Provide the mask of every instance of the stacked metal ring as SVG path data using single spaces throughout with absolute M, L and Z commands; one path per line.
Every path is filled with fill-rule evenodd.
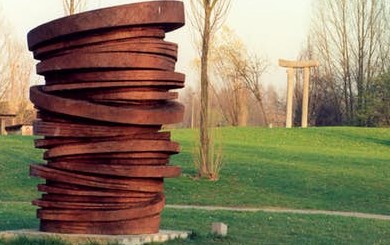
M 183 3 L 178 1 L 156 1 L 132 4 L 86 12 L 55 20 L 37 27 L 28 33 L 29 48 L 38 60 L 37 73 L 45 77 L 46 85 L 30 87 L 30 98 L 38 110 L 38 118 L 34 124 L 34 133 L 45 137 L 35 140 L 35 147 L 45 149 L 44 158 L 48 163 L 31 165 L 31 175 L 45 179 L 47 183 L 38 185 L 38 190 L 45 193 L 39 200 L 32 201 L 39 207 L 40 230 L 50 232 L 88 234 L 146 234 L 159 232 L 160 214 L 164 207 L 163 178 L 179 176 L 180 167 L 169 166 L 169 156 L 179 152 L 179 145 L 170 140 L 170 133 L 160 131 L 163 124 L 179 123 L 183 118 L 184 107 L 175 100 L 179 95 L 169 90 L 184 87 L 184 74 L 174 72 L 177 56 L 177 44 L 164 41 L 165 33 L 184 26 L 184 12 Z

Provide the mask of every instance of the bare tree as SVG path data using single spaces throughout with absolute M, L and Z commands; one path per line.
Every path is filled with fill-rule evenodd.
M 268 126 L 268 119 L 266 114 L 266 110 L 264 107 L 264 92 L 261 81 L 262 82 L 261 78 L 267 70 L 269 66 L 269 62 L 264 58 L 262 58 L 255 54 L 251 55 L 248 54 L 247 58 L 244 60 L 236 60 L 236 67 L 238 72 L 243 79 L 244 83 L 247 88 L 252 94 L 256 100 L 258 104 L 263 120 L 263 125 Z
M 65 15 L 72 15 L 81 12 L 85 9 L 86 4 L 86 0 L 63 0 L 63 4 L 64 10 Z
M 10 81 L 8 78 L 8 63 L 7 61 L 10 56 L 9 49 L 7 46 L 10 42 L 10 34 L 8 30 L 6 20 L 3 13 L 1 13 L 2 9 L 0 7 L 0 27 L 2 31 L 0 33 L 0 55 L 1 59 L 0 64 L 0 101 L 4 99 L 5 94 L 8 89 L 10 85 Z
M 312 26 L 311 37 L 314 47 L 314 54 L 321 64 L 320 72 L 320 76 L 331 83 L 333 91 L 338 93 L 342 98 L 344 114 L 347 122 L 351 123 L 356 122 L 363 126 L 362 116 L 367 109 L 366 92 L 378 76 L 385 73 L 390 64 L 390 48 L 389 44 L 390 36 L 390 28 L 388 19 L 390 14 L 389 7 L 389 2 L 385 0 L 361 0 L 357 1 L 337 0 L 316 0 L 316 10 Z
M 212 87 L 215 95 L 219 97 L 218 100 L 221 109 L 223 106 L 225 119 L 233 125 L 246 126 L 248 119 L 248 100 L 251 93 L 255 99 L 260 111 L 263 125 L 268 125 L 268 120 L 264 101 L 265 96 L 261 78 L 267 70 L 269 66 L 268 60 L 255 54 L 250 54 L 241 40 L 231 29 L 225 26 L 215 39 L 211 47 L 214 51 L 210 59 L 212 63 L 212 67 L 214 72 L 220 81 L 219 86 L 221 90 L 217 91 L 216 87 L 214 82 Z
M 201 101 L 200 124 L 200 138 L 199 155 L 200 153 L 199 175 L 213 179 L 217 178 L 210 167 L 212 161 L 212 155 L 210 158 L 210 145 L 208 125 L 209 123 L 209 76 L 208 72 L 209 62 L 210 41 L 212 40 L 213 36 L 225 19 L 230 7 L 230 0 L 191 0 L 192 22 L 194 28 L 197 35 L 201 41 L 200 55 L 201 65 L 200 79 L 201 81 Z
M 223 116 L 230 126 L 246 126 L 248 119 L 248 91 L 242 78 L 237 69 L 235 60 L 243 60 L 247 52 L 245 46 L 239 37 L 231 29 L 224 25 L 221 32 L 219 32 L 214 41 L 212 47 L 213 52 L 211 57 L 213 74 L 214 79 L 212 84 L 212 88 L 215 95 Z
M 278 94 L 275 89 L 275 87 L 271 84 L 270 83 L 267 87 L 265 95 L 266 109 L 266 113 L 269 125 L 273 127 L 274 126 L 281 126 L 284 124 L 285 116 L 284 110 L 285 106 L 284 105 L 281 101 Z
M 28 90 L 32 77 L 32 73 L 34 65 L 34 62 L 27 51 L 25 46 L 18 40 L 14 36 L 14 34 L 7 23 L 4 15 L 0 15 L 0 24 L 0 28 L 2 31 L 0 34 L 0 102 L 7 104 L 14 112 L 23 113 L 26 108 L 29 107 L 28 96 Z
M 182 91 L 180 91 L 179 101 L 183 104 L 185 105 L 186 110 L 185 110 L 183 122 L 181 124 L 182 127 L 187 128 L 193 128 L 197 127 L 198 120 L 199 116 L 199 91 L 196 90 L 190 86 L 186 86 Z
M 322 126 L 331 125 L 333 126 L 342 124 L 342 112 L 344 96 L 340 86 L 337 86 L 332 75 L 332 67 L 330 63 L 324 63 L 312 70 L 310 80 L 309 109 L 311 122 L 309 123 L 312 125 Z M 301 52 L 297 60 L 316 60 L 316 51 L 310 34 L 307 39 L 306 45 Z M 323 53 L 328 60 L 330 56 L 327 48 L 323 48 Z M 295 114 L 295 118 L 299 118 L 302 116 Z M 300 104 L 297 100 L 294 104 Z M 302 90 L 296 91 L 301 94 Z M 302 71 L 298 71 L 298 73 L 302 73 Z M 347 96 L 348 102 L 350 98 Z

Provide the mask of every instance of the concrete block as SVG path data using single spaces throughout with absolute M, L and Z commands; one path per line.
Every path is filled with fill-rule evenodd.
M 214 222 L 216 223 L 212 223 L 212 233 L 222 236 L 226 236 L 228 231 L 228 226 L 226 224 L 218 222 Z

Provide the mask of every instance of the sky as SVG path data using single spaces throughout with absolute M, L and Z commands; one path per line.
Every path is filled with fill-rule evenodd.
M 309 26 L 311 5 L 311 0 L 232 0 L 232 5 L 225 24 L 233 30 L 245 44 L 248 50 L 254 52 L 259 56 L 267 58 L 271 65 L 269 71 L 263 78 L 263 82 L 267 87 L 267 84 L 273 84 L 281 94 L 286 90 L 286 72 L 284 68 L 278 67 L 278 59 L 296 59 L 304 43 Z M 0 0 L 0 14 L 5 14 L 10 27 L 18 36 L 25 43 L 28 31 L 39 25 L 57 18 L 63 17 L 64 13 L 63 9 L 62 0 Z M 175 42 L 179 44 L 179 55 L 176 70 L 187 74 L 186 84 L 196 88 L 198 84 L 194 69 L 191 64 L 196 57 L 196 53 L 192 44 L 189 21 L 188 20 L 186 26 L 167 35 L 167 40 Z M 129 3 L 140 2 L 133 0 L 87 0 L 87 10 Z M 189 7 L 188 0 L 184 0 L 187 9 Z

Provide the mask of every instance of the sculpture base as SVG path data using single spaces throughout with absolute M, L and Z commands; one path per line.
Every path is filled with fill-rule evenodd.
M 189 236 L 190 232 L 186 231 L 182 231 L 160 230 L 160 232 L 155 234 L 135 235 L 102 235 L 66 234 L 43 232 L 35 230 L 15 230 L 11 231 L 4 231 L 0 232 L 0 239 L 11 239 L 19 237 L 19 236 L 34 239 L 44 239 L 51 238 L 60 239 L 64 241 L 69 242 L 72 244 L 81 244 L 91 242 L 95 242 L 99 244 L 106 244 L 117 243 L 121 245 L 141 245 L 146 243 L 157 242 L 165 242 L 170 240 L 179 239 L 185 239 Z

